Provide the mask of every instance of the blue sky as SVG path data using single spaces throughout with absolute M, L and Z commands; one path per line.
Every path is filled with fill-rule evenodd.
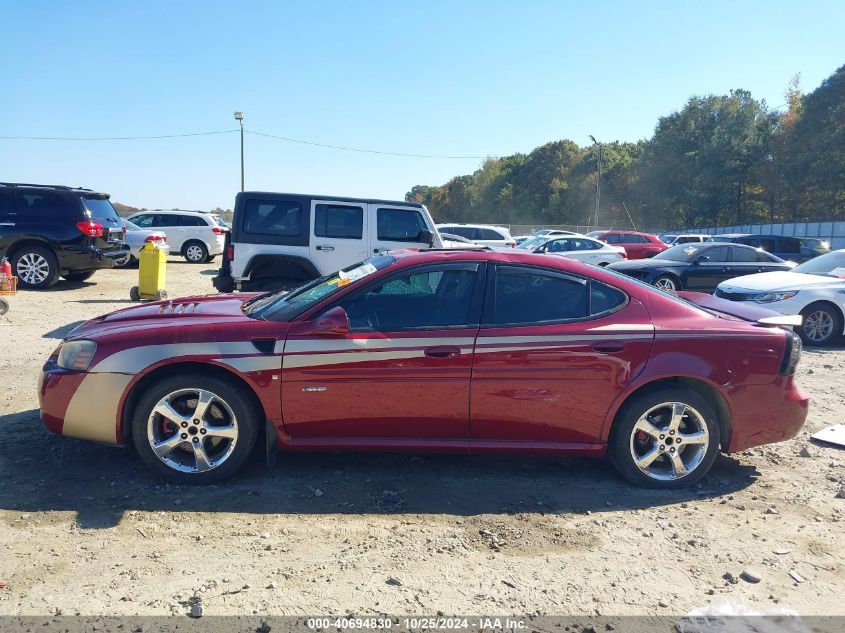
M 601 141 L 649 138 L 659 117 L 680 108 L 692 94 L 722 93 L 742 87 L 776 107 L 792 74 L 801 73 L 803 90 L 810 91 L 845 61 L 845 2 L 703 1 L 503 2 L 488 0 L 457 2 L 160 2 L 27 2 L 0 0 L 0 58 L 4 72 L 0 101 L 0 136 L 142 136 L 236 129 L 233 110 L 244 110 L 247 129 L 323 143 L 419 154 L 482 156 L 525 152 L 552 139 L 569 138 L 585 146 L 591 133 Z M 138 206 L 195 208 L 230 207 L 239 188 L 239 138 L 235 133 L 214 136 L 159 140 L 88 142 L 0 140 L 0 180 L 82 185 L 111 193 L 113 199 Z M 246 189 L 400 198 L 413 184 L 441 184 L 454 175 L 473 172 L 482 160 L 405 158 L 329 150 L 248 135 L 246 139 Z

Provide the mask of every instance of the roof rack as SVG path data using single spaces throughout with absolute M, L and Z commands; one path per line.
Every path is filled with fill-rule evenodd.
M 0 182 L 0 185 L 7 186 L 35 187 L 38 188 L 46 188 L 63 190 L 88 191 L 94 191 L 90 189 L 82 187 L 73 187 L 62 185 L 53 185 L 29 183 L 4 182 Z

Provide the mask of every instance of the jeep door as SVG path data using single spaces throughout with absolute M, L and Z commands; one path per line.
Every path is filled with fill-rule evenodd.
M 369 220 L 371 239 L 370 254 L 398 249 L 413 248 L 427 249 L 431 245 L 421 240 L 421 233 L 428 231 L 436 235 L 436 229 L 428 223 L 422 209 L 418 207 L 402 207 L 395 204 L 369 204 Z
M 315 199 L 311 201 L 311 213 L 310 258 L 321 274 L 328 274 L 368 258 L 369 228 L 365 219 L 367 204 L 361 203 Z
M 379 278 L 352 293 L 317 310 L 311 321 L 338 305 L 346 310 L 349 320 L 349 332 L 338 336 L 296 335 L 295 324 L 285 343 L 281 384 L 284 428 L 294 442 L 330 443 L 334 446 L 374 443 L 386 445 L 406 440 L 419 447 L 422 441 L 467 441 L 469 425 L 469 393 L 474 341 L 478 334 L 485 264 L 476 262 L 449 262 L 403 268 L 390 275 Z

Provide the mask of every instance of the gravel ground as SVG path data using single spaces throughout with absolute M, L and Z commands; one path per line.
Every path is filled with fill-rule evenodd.
M 797 378 L 813 399 L 806 429 L 795 440 L 720 458 L 712 474 L 693 490 L 669 493 L 639 490 L 626 485 L 601 461 L 555 458 L 301 454 L 284 456 L 270 469 L 257 458 L 232 482 L 203 489 L 162 484 L 150 475 L 131 451 L 51 436 L 40 427 L 35 384 L 41 365 L 71 324 L 125 306 L 137 271 L 112 270 L 98 273 L 88 284 L 60 283 L 48 292 L 18 294 L 0 329 L 0 614 L 185 614 L 194 595 L 203 601 L 206 614 L 373 614 L 498 613 L 573 615 L 680 614 L 710 604 L 741 603 L 762 613 L 788 609 L 807 614 L 845 614 L 843 587 L 845 499 L 836 497 L 845 480 L 845 451 L 811 443 L 808 434 L 845 419 L 845 347 L 805 353 Z M 195 267 L 171 259 L 168 268 L 170 296 L 212 292 L 213 265 Z

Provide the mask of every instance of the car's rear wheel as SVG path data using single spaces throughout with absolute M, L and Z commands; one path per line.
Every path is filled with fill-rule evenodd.
M 206 247 L 202 242 L 196 241 L 191 241 L 186 244 L 183 249 L 183 255 L 187 262 L 197 264 L 205 262 L 208 256 L 208 251 Z
M 659 289 L 669 292 L 675 292 L 680 289 L 680 285 L 677 279 L 669 275 L 662 275 L 654 280 L 653 285 Z
M 801 313 L 803 319 L 802 324 L 798 329 L 798 333 L 804 343 L 808 345 L 821 346 L 830 345 L 843 331 L 842 317 L 834 306 L 824 303 L 815 303 L 806 307 Z
M 124 256 L 114 259 L 114 266 L 118 268 L 124 268 L 129 267 L 133 260 L 133 258 L 131 254 L 127 252 Z
M 12 258 L 11 265 L 14 273 L 18 278 L 20 288 L 44 289 L 53 285 L 57 282 L 59 275 L 58 263 L 55 254 L 49 249 L 35 245 L 31 245 L 17 250 Z
M 711 405 L 696 391 L 678 388 L 666 388 L 636 397 L 623 407 L 614 424 L 609 445 L 609 457 L 621 475 L 634 485 L 659 489 L 676 489 L 694 484 L 707 474 L 717 457 L 720 437 L 718 419 Z
M 134 415 L 132 430 L 134 444 L 144 463 L 161 476 L 178 483 L 205 484 L 220 481 L 230 476 L 240 469 L 248 457 L 255 443 L 262 418 L 261 408 L 250 391 L 242 385 L 230 382 L 216 376 L 204 376 L 200 374 L 187 374 L 163 379 L 152 386 L 141 397 Z
M 87 271 L 79 271 L 68 273 L 62 276 L 65 280 L 73 282 L 79 282 L 86 281 L 94 275 L 95 271 L 93 270 L 89 270 Z

